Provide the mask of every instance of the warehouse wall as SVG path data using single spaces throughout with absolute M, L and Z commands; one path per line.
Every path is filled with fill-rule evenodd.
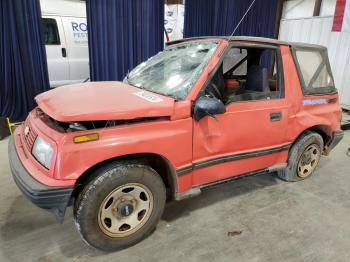
M 289 41 L 312 43 L 327 46 L 331 65 L 333 73 L 335 79 L 335 83 L 340 95 L 340 101 L 343 107 L 350 110 L 350 77 L 348 77 L 350 74 L 350 33 L 331 32 L 333 21 L 333 17 L 335 5 L 335 0 L 325 0 L 322 5 L 320 16 L 312 17 L 313 11 L 313 6 L 300 4 L 291 9 L 293 2 L 296 4 L 304 1 L 297 0 L 285 2 L 283 16 L 280 27 L 279 39 Z M 295 17 L 299 8 L 303 9 L 303 14 L 310 17 Z M 308 0 L 304 0 L 305 2 L 309 2 Z
M 244 18 L 243 22 L 239 24 L 239 22 L 250 5 L 251 1 L 241 0 L 222 0 L 218 1 L 208 0 L 193 0 L 185 2 L 184 35 L 184 37 L 211 36 L 217 36 L 230 35 L 238 24 L 239 25 L 233 36 L 243 35 L 248 36 L 260 36 L 273 38 L 275 35 L 275 27 L 278 4 L 279 0 L 272 0 L 256 1 L 250 10 L 248 15 Z
M 287 19 L 291 19 L 305 17 L 310 17 L 313 15 L 313 11 L 315 3 L 315 0 L 293 0 L 291 1 L 285 1 L 284 4 L 282 15 L 283 18 Z

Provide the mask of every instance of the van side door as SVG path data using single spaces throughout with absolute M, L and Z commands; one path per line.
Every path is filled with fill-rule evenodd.
M 62 17 L 62 20 L 65 36 L 67 43 L 67 56 L 69 64 L 69 78 L 72 83 L 82 82 L 89 77 L 89 63 L 88 44 L 88 40 L 87 23 L 86 18 L 80 17 Z
M 69 83 L 69 65 L 67 57 L 66 40 L 61 19 L 60 17 L 56 16 L 48 16 L 44 15 L 42 19 L 43 34 L 46 51 L 48 68 L 49 79 L 51 87 L 55 87 L 67 84 Z

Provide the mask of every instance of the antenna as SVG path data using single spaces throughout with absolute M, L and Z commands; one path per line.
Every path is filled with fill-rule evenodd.
M 253 0 L 248 8 L 241 19 L 236 26 L 233 31 L 228 40 L 229 41 L 230 41 L 236 31 L 246 16 L 252 7 L 256 0 Z

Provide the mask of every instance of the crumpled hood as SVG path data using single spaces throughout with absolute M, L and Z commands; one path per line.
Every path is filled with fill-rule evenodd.
M 89 82 L 87 83 L 77 84 L 59 87 L 39 95 L 35 98 L 38 105 L 44 112 L 54 119 L 63 122 L 85 121 L 104 120 L 122 120 L 133 119 L 143 117 L 152 117 L 171 116 L 174 108 L 174 99 L 143 90 L 120 82 Z

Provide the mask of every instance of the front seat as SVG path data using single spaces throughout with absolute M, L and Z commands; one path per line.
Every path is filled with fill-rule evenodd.
M 237 94 L 241 94 L 254 93 L 258 92 L 261 93 L 266 93 L 270 91 L 269 89 L 268 78 L 268 69 L 259 65 L 254 65 L 249 67 L 247 74 L 246 82 L 245 86 L 241 89 L 237 91 Z
M 231 96 L 227 99 L 226 104 L 229 103 L 239 101 L 248 101 L 265 99 L 269 96 L 270 92 L 268 81 L 268 70 L 262 66 L 258 66 L 254 65 L 249 67 L 247 74 L 246 81 L 245 85 L 238 90 L 235 94 Z

